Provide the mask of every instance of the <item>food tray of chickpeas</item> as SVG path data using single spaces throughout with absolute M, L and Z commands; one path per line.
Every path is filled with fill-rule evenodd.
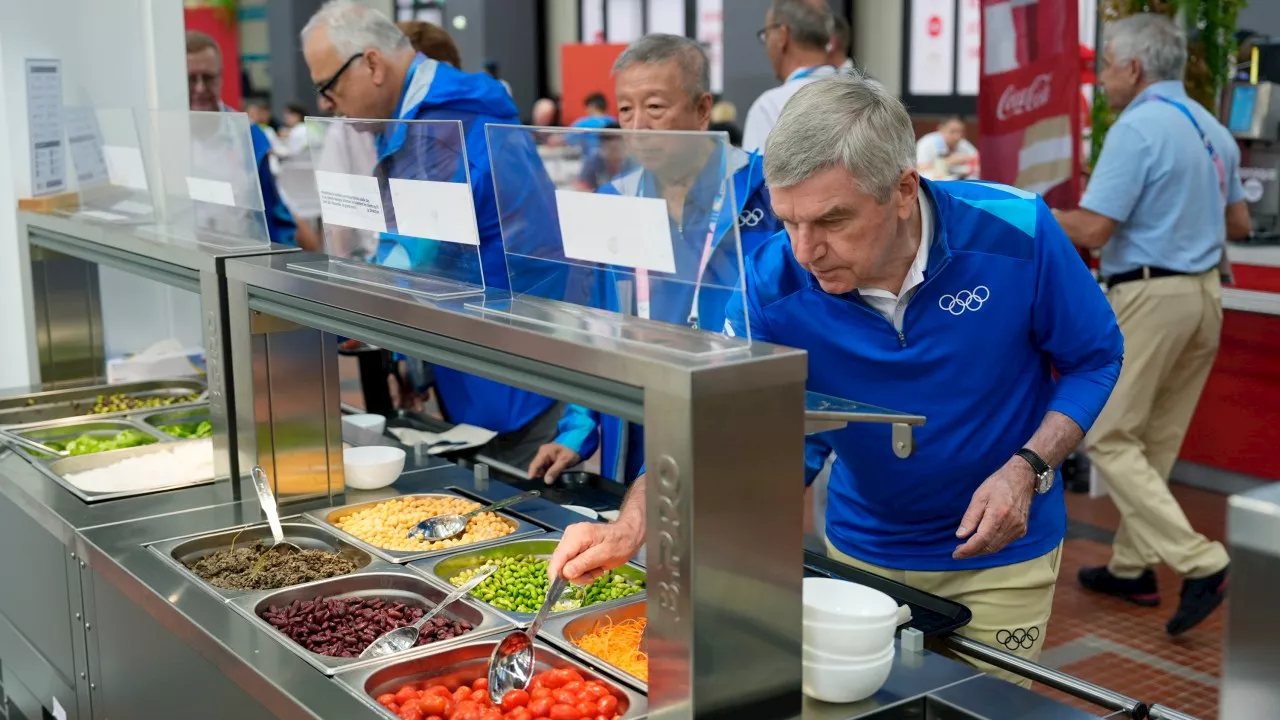
M 465 514 L 480 507 L 480 503 L 452 492 L 406 495 L 386 500 L 353 504 L 306 512 L 306 516 L 390 563 L 404 563 L 459 550 L 542 533 L 542 529 L 516 517 L 499 512 L 482 513 L 470 519 L 464 532 L 456 537 L 434 541 L 409 536 L 410 530 L 423 520 L 443 514 Z

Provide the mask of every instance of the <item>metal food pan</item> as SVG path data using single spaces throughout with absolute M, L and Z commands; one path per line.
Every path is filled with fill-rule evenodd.
M 230 601 L 233 607 L 309 663 L 327 675 L 369 665 L 386 659 L 337 658 L 311 652 L 263 619 L 262 614 L 271 606 L 288 605 L 296 600 L 307 601 L 317 598 L 373 598 L 396 601 L 429 611 L 437 606 L 448 593 L 419 575 L 399 566 L 380 565 L 371 569 L 279 590 L 256 592 Z M 511 622 L 468 598 L 462 598 L 443 611 L 442 615 L 470 623 L 474 629 L 459 637 L 411 649 L 400 654 L 398 658 L 416 657 L 496 633 L 513 629 Z
M 209 583 L 190 570 L 190 566 L 205 556 L 231 547 L 234 542 L 237 546 L 253 544 L 257 540 L 271 541 L 270 527 L 263 523 L 242 526 L 191 536 L 182 537 L 149 544 L 150 549 L 193 581 L 210 592 L 226 600 L 263 593 L 263 590 L 236 590 L 220 588 Z M 296 518 L 282 522 L 282 528 L 285 539 L 305 549 L 327 550 L 347 557 L 356 563 L 357 571 L 380 564 L 372 555 L 336 536 L 326 529 Z
M 323 526 L 355 545 L 360 546 L 381 559 L 394 563 L 404 563 L 430 557 L 441 556 L 467 549 L 485 547 L 510 540 L 543 533 L 542 529 L 520 518 L 501 511 L 497 513 L 512 529 L 511 533 L 503 537 L 470 544 L 437 550 L 415 551 L 398 551 L 381 548 L 346 532 L 337 527 L 336 521 L 355 512 L 393 500 L 423 497 L 459 498 L 474 501 L 471 497 L 451 492 L 409 494 L 375 501 L 349 504 L 331 508 L 314 510 L 304 513 L 307 518 Z
M 0 426 L 20 425 L 88 415 L 100 395 L 124 394 L 138 396 L 180 397 L 205 391 L 206 387 L 204 381 L 193 379 L 174 379 L 109 385 L 96 385 L 79 388 L 47 391 L 0 398 Z M 93 417 L 112 417 L 113 415 L 90 416 Z
M 43 444 L 57 442 L 65 444 L 83 435 L 90 435 L 108 437 L 113 436 L 125 430 L 136 430 L 159 442 L 172 442 L 174 438 L 126 417 L 114 417 L 110 419 L 95 419 L 75 417 L 61 420 L 31 424 L 9 428 L 6 432 Z M 32 451 L 21 447 L 17 448 L 31 457 L 36 457 Z M 55 460 L 58 458 L 36 458 L 43 460 Z
M 626 603 L 619 605 L 613 604 L 589 607 L 550 618 L 541 628 L 539 636 L 576 658 L 605 670 L 646 694 L 648 690 L 647 682 L 576 646 L 574 641 L 597 626 L 645 617 L 647 612 L 647 602 L 644 598 L 634 601 L 628 598 Z
M 92 492 L 79 487 L 63 476 L 108 466 L 126 459 L 172 450 L 184 442 L 211 443 L 209 439 L 181 441 L 171 439 L 171 442 L 159 442 L 149 445 L 77 456 L 70 456 L 51 461 L 38 461 L 33 464 L 37 469 L 86 503 L 92 503 L 150 494 L 213 483 L 217 479 L 213 477 L 189 482 L 179 482 L 150 488 L 112 492 Z
M 464 550 L 451 555 L 413 562 L 408 567 L 426 575 L 447 588 L 454 587 L 448 580 L 462 571 L 481 566 L 495 559 L 516 555 L 531 555 L 549 560 L 561 538 L 560 532 L 546 534 L 532 539 L 515 540 L 497 545 L 473 550 Z M 510 619 L 520 627 L 527 627 L 532 621 L 535 614 L 509 611 L 484 603 L 490 609 Z M 647 595 L 646 590 L 628 597 L 588 606 L 592 609 L 602 609 L 644 599 Z M 646 571 L 630 563 L 613 570 L 631 579 L 645 581 Z M 550 613 L 550 618 L 580 612 L 583 608 Z
M 134 418 L 152 432 L 170 440 L 179 439 L 185 439 L 169 435 L 159 428 L 166 426 L 178 424 L 197 423 L 210 420 L 211 416 L 209 404 L 204 403 L 196 405 L 184 405 L 176 409 L 168 409 L 161 411 L 152 410 L 144 412 L 134 411 Z
M 376 703 L 375 698 L 384 693 L 394 692 L 406 684 L 436 681 L 452 686 L 456 683 L 471 683 L 487 674 L 490 657 L 499 640 L 491 638 L 478 640 L 452 647 L 437 653 L 409 659 L 384 661 L 376 665 L 338 674 L 335 678 L 350 691 L 380 712 L 382 717 L 394 718 L 390 711 Z M 536 674 L 553 669 L 570 668 L 579 672 L 585 679 L 599 681 L 619 699 L 619 710 L 623 720 L 646 717 L 648 710 L 647 698 L 640 693 L 541 641 L 535 641 L 533 647 Z

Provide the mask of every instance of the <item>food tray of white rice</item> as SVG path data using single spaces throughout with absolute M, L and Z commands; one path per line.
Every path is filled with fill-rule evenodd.
M 55 480 L 86 502 L 95 502 L 209 483 L 215 480 L 214 454 L 212 439 L 203 439 L 156 444 L 60 459 L 41 467 Z

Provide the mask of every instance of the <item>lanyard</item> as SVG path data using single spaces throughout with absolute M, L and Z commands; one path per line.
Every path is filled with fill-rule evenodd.
M 790 82 L 816 75 L 820 77 L 835 74 L 839 71 L 834 67 L 829 65 L 821 65 L 817 66 L 800 68 L 795 71 L 787 78 L 785 82 Z
M 714 201 L 710 215 L 709 227 L 699 263 L 692 303 L 687 320 L 690 328 L 699 329 L 698 308 L 701 284 L 714 247 L 717 226 L 725 194 L 723 186 Z M 647 269 L 636 269 L 637 316 L 649 320 L 651 310 L 649 278 Z M 726 178 L 723 182 L 728 183 L 732 179 Z
M 1190 121 L 1200 137 L 1214 166 L 1218 179 L 1218 186 L 1220 193 L 1225 201 L 1227 194 L 1227 180 L 1225 164 L 1193 115 L 1184 105 L 1166 97 L 1152 94 L 1151 99 L 1161 101 L 1177 109 Z

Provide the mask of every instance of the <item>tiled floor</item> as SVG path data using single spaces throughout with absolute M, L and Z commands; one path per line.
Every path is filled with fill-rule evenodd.
M 1165 567 L 1158 570 L 1162 602 L 1160 608 L 1141 608 L 1083 591 L 1075 581 L 1079 568 L 1105 564 L 1110 556 L 1109 545 L 1095 538 L 1116 528 L 1119 516 L 1109 498 L 1092 500 L 1083 495 L 1068 495 L 1069 516 L 1075 526 L 1084 526 L 1092 532 L 1071 534 L 1066 545 L 1043 662 L 1079 678 L 1151 704 L 1158 703 L 1204 720 L 1217 720 L 1217 713 L 1225 608 L 1182 637 L 1171 639 L 1163 627 L 1176 607 L 1181 580 Z M 1174 492 L 1196 529 L 1217 540 L 1224 539 L 1226 497 L 1177 485 Z M 1100 709 L 1038 685 L 1037 690 L 1099 715 Z

